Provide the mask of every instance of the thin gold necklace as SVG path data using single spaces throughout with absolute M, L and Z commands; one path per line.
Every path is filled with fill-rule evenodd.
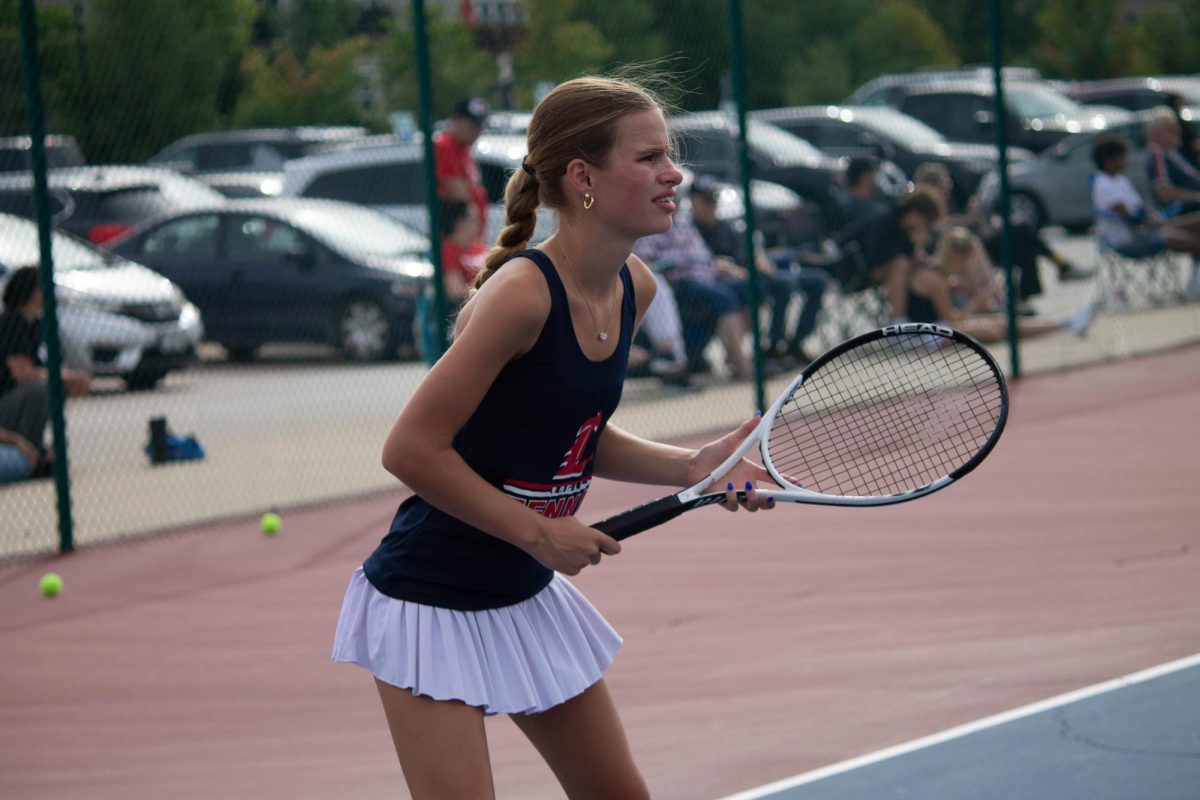
M 594 326 L 597 331 L 597 337 L 599 341 L 607 341 L 609 335 L 606 327 L 602 330 L 592 307 L 579 285 L 573 264 L 565 249 L 559 244 L 559 249 L 567 264 L 569 273 L 573 284 L 593 320 Z M 616 307 L 618 292 L 614 291 L 612 307 L 605 323 L 611 323 Z

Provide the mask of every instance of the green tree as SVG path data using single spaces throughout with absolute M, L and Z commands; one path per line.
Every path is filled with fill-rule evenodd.
M 96 116 L 94 141 L 88 143 L 85 150 L 95 162 L 140 162 L 162 146 L 183 135 L 219 126 L 223 122 L 217 110 L 221 88 L 234 76 L 247 45 L 254 14 L 253 0 L 93 0 L 86 13 L 88 55 L 92 62 L 92 93 Z
M 861 82 L 882 73 L 899 73 L 931 65 L 954 67 L 961 62 L 939 25 L 917 6 L 905 0 L 887 0 L 873 13 L 865 16 L 854 29 L 849 42 L 858 71 L 857 79 Z
M 238 100 L 232 119 L 234 127 L 259 127 L 322 124 L 340 125 L 359 124 L 379 126 L 383 120 L 370 116 L 357 98 L 360 81 L 357 67 L 366 50 L 366 41 L 360 37 L 341 41 L 329 47 L 313 47 L 304 62 L 290 49 L 284 49 L 272 58 L 265 49 L 256 49 L 247 54 L 242 66 L 245 88 Z
M 578 19 L 576 13 L 576 0 L 526 0 L 528 22 L 524 36 L 514 55 L 514 68 L 516 75 L 518 105 L 531 106 L 533 102 L 533 88 L 538 81 L 558 82 L 587 73 L 601 72 L 611 59 L 614 51 L 612 46 L 597 28 L 589 22 Z
M 81 137 L 82 131 L 74 130 L 71 108 L 80 102 L 79 47 L 74 18 L 70 9 L 62 6 L 46 6 L 37 8 L 38 50 L 46 130 L 55 133 L 71 133 Z M 25 87 L 22 69 L 22 46 L 18 15 L 18 0 L 0 0 L 0 135 L 24 135 L 29 132 L 25 104 Z
M 465 96 L 478 95 L 487 96 L 496 76 L 495 56 L 477 47 L 473 31 L 457 20 L 445 20 L 435 9 L 427 7 L 426 24 L 431 64 L 434 116 L 440 118 L 449 114 L 455 102 Z M 389 110 L 415 111 L 418 107 L 418 80 L 413 32 L 408 24 L 398 20 L 396 30 L 378 46 L 379 59 L 385 79 L 384 91 Z

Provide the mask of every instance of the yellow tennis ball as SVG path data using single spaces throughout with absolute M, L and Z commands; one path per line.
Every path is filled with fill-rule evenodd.
M 268 535 L 275 535 L 281 530 L 282 522 L 280 515 L 274 512 L 267 512 L 262 517 L 260 523 L 261 530 Z
M 54 597 L 60 594 L 64 585 L 61 576 L 56 573 L 51 572 L 43 575 L 39 582 L 39 588 L 42 594 L 47 597 Z

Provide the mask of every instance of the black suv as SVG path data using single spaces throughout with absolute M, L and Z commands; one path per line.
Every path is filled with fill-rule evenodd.
M 910 177 L 922 163 L 933 162 L 945 164 L 953 180 L 956 203 L 964 205 L 978 187 L 983 177 L 998 163 L 998 150 L 994 145 L 952 142 L 931 127 L 895 109 L 882 106 L 802 106 L 753 111 L 751 117 L 771 123 L 804 139 L 831 156 L 842 158 L 870 157 L 893 162 Z M 1028 151 L 1012 149 L 1009 156 L 1023 160 L 1033 157 Z
M 51 217 L 55 227 L 97 244 L 121 234 L 136 224 L 163 213 L 223 202 L 223 196 L 197 180 L 167 169 L 131 166 L 90 166 L 48 170 L 47 178 Z M 36 217 L 32 192 L 33 180 L 30 172 L 0 175 L 0 212 L 31 218 Z
M 889 105 L 927 124 L 952 141 L 994 144 L 996 139 L 994 84 L 989 80 L 976 79 L 899 84 L 873 96 L 877 104 Z M 1007 141 L 1010 146 L 1039 152 L 1073 134 L 1098 132 L 1111 125 L 1128 119 L 1128 113 L 1116 109 L 1108 110 L 1090 109 L 1080 105 L 1044 82 L 1036 81 L 1007 81 L 1004 88 L 1007 120 Z
M 1082 82 L 1067 84 L 1063 90 L 1065 94 L 1080 103 L 1091 105 L 1105 105 L 1116 106 L 1131 111 L 1140 111 L 1170 105 L 1171 94 L 1182 97 L 1185 105 L 1200 109 L 1200 78 L 1191 76 L 1147 76 Z
M 323 148 L 355 141 L 369 135 L 365 128 L 354 126 L 303 126 L 299 127 L 226 130 L 190 135 L 174 142 L 148 159 L 147 164 L 167 167 L 190 174 L 242 172 L 281 172 L 285 161 L 316 153 Z

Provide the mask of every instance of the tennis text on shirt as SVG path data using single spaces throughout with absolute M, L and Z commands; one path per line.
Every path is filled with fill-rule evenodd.
M 506 479 L 502 485 L 503 491 L 529 508 L 548 518 L 556 518 L 573 515 L 581 504 L 591 482 L 590 465 L 593 457 L 587 454 L 589 441 L 600 431 L 603 419 L 603 412 L 597 412 L 578 429 L 574 442 L 564 455 L 562 464 L 550 483 L 533 483 L 512 478 Z

